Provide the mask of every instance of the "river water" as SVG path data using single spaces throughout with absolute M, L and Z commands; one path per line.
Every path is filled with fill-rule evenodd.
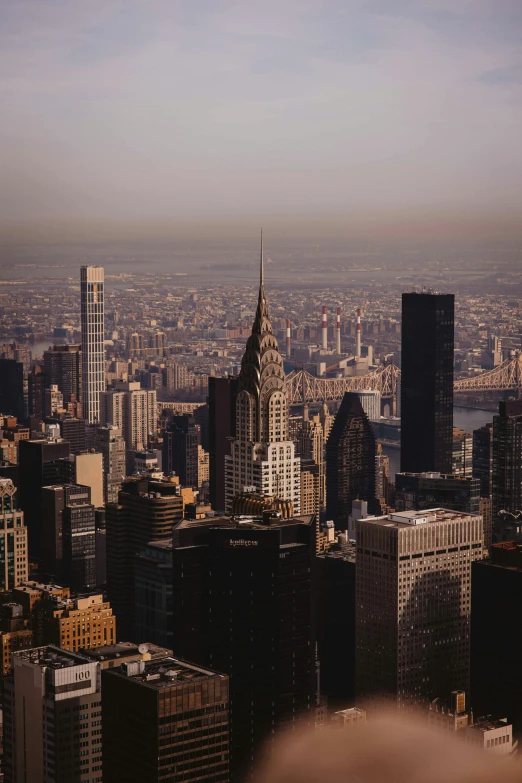
M 495 411 L 454 406 L 453 426 L 458 427 L 471 434 L 474 430 L 492 421 Z M 383 452 L 390 458 L 390 476 L 393 480 L 396 474 L 400 469 L 400 446 L 395 447 L 387 445 L 383 445 Z

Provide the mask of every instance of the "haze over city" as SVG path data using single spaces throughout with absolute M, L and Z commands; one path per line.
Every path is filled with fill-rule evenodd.
M 222 220 L 245 235 L 262 222 L 288 234 L 296 229 L 341 234 L 457 236 L 518 234 L 522 187 L 520 146 L 522 70 L 520 54 L 522 7 L 517 0 L 338 1 L 234 2 L 223 0 L 184 2 L 91 0 L 3 2 L 0 9 L 0 86 L 3 108 L 0 136 L 2 162 L 1 237 L 10 239 L 113 236 L 175 234 L 183 227 L 191 234 L 223 232 Z

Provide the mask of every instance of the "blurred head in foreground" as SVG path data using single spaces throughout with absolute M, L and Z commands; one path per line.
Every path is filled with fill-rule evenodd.
M 498 783 L 513 783 L 522 779 L 522 765 L 509 758 L 493 756 L 481 749 L 471 748 L 454 734 L 443 733 L 430 727 L 421 718 L 403 717 L 391 712 L 382 711 L 366 723 L 340 729 L 327 729 L 316 732 L 295 733 L 280 742 L 271 758 L 259 771 L 256 783 Z

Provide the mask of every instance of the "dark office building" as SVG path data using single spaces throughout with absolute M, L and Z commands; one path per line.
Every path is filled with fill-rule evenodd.
M 28 375 L 28 412 L 30 417 L 34 417 L 41 421 L 44 415 L 44 392 L 45 388 L 43 367 L 37 365 L 31 369 Z
M 401 399 L 401 472 L 417 472 L 436 471 L 447 474 L 452 473 L 453 417 L 454 338 L 454 296 L 450 294 L 418 293 L 402 293 Z
M 52 385 L 57 385 L 64 398 L 64 404 L 75 401 L 81 401 L 81 345 L 54 345 L 44 352 L 44 363 L 45 387 L 48 388 Z
M 230 675 L 231 727 L 231 781 L 251 780 L 252 771 L 266 742 L 273 742 L 280 732 L 290 729 L 300 721 L 313 723 L 315 696 L 315 635 L 312 616 L 312 569 L 315 556 L 315 515 L 283 519 L 268 510 L 261 519 L 239 524 L 229 517 L 182 521 L 175 527 L 173 539 L 173 647 L 184 657 Z
M 69 586 L 73 592 L 82 592 L 96 586 L 96 545 L 95 508 L 90 502 L 90 488 L 84 486 L 83 490 L 89 490 L 88 496 L 81 503 L 76 496 L 73 502 L 66 503 L 63 514 L 63 581 Z
M 174 524 L 183 517 L 183 501 L 179 493 L 179 486 L 167 480 L 155 480 L 144 477 L 133 477 L 125 480 L 120 491 L 117 504 L 107 504 L 106 513 L 107 593 L 117 619 L 120 638 L 135 640 L 135 563 L 137 554 L 143 551 L 149 543 L 171 537 Z
M 24 395 L 24 368 L 22 362 L 18 362 L 13 359 L 0 359 L 0 412 L 7 415 L 15 416 L 19 422 L 23 422 L 26 417 Z
M 198 487 L 198 456 L 199 430 L 192 415 L 186 414 L 184 415 L 174 416 L 163 436 L 163 458 L 162 467 L 165 475 L 169 475 L 173 472 L 177 474 L 182 486 Z
M 476 715 L 491 714 L 506 717 L 509 723 L 513 723 L 513 733 L 522 737 L 522 669 L 520 665 L 520 651 L 522 647 L 522 624 L 519 619 L 522 611 L 522 544 L 513 542 L 492 545 L 489 560 L 472 563 L 471 622 L 471 705 Z
M 326 446 L 326 480 L 327 518 L 335 522 L 336 528 L 348 529 L 348 517 L 352 509 L 352 501 L 357 499 L 367 501 L 369 513 L 380 513 L 375 494 L 375 466 L 376 444 L 374 433 L 357 394 L 345 393 L 340 407 L 333 424 Z
M 493 423 L 489 423 L 473 431 L 472 473 L 474 477 L 480 479 L 480 495 L 483 499 L 491 497 L 492 491 L 493 440 Z
M 500 511 L 516 512 L 522 509 L 522 400 L 499 401 L 499 414 L 493 417 L 492 475 L 492 501 L 493 523 L 495 527 L 497 517 Z
M 62 419 L 56 420 L 60 427 L 60 433 L 62 438 L 70 443 L 70 453 L 75 455 L 79 454 L 87 449 L 87 444 L 86 433 L 88 425 L 85 419 L 81 419 L 71 416 Z
M 102 670 L 103 770 L 103 783 L 157 783 L 164 780 L 173 783 L 229 783 L 229 708 L 228 677 L 175 658 L 168 657 L 146 662 L 136 661 L 124 663 L 119 667 Z
M 209 377 L 208 396 L 209 418 L 209 452 L 210 474 L 210 501 L 213 509 L 220 510 L 225 510 L 225 457 L 230 454 L 230 438 L 235 437 L 236 424 L 235 419 L 238 378 L 230 376 L 225 378 Z
M 173 578 L 172 551 L 172 536 L 166 539 L 151 542 L 136 556 L 135 565 L 135 639 L 146 639 L 151 642 L 169 649 L 173 649 L 172 602 Z
M 478 478 L 470 478 L 434 473 L 397 473 L 395 479 L 395 502 L 397 511 L 419 510 L 440 507 L 471 514 L 480 514 L 480 482 Z
M 193 413 L 195 422 L 199 429 L 199 433 L 200 437 L 199 442 L 203 449 L 208 452 L 209 448 L 209 408 L 208 403 L 196 407 Z
M 42 568 L 47 577 L 66 584 L 74 591 L 81 591 L 96 585 L 95 541 L 95 511 L 90 501 L 91 491 L 89 486 L 66 484 L 43 487 L 41 491 L 41 504 L 43 549 Z
M 346 545 L 333 547 L 326 552 L 319 554 L 316 559 L 317 599 L 316 607 L 318 654 L 320 665 L 320 690 L 330 709 L 345 708 L 353 703 L 355 696 L 355 619 L 356 547 L 353 541 Z
M 41 493 L 42 487 L 62 483 L 60 460 L 68 457 L 70 448 L 68 441 L 22 440 L 19 444 L 19 499 L 21 507 L 24 512 L 26 525 L 28 529 L 29 552 L 32 557 L 40 559 L 43 553 Z

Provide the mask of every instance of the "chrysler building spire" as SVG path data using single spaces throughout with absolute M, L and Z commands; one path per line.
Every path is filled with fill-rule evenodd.
M 252 398 L 254 418 L 254 441 L 268 441 L 270 415 L 268 411 L 270 399 L 274 391 L 279 391 L 286 397 L 284 393 L 284 378 L 283 359 L 279 351 L 278 343 L 273 333 L 269 315 L 264 286 L 263 253 L 263 241 L 261 233 L 260 279 L 258 301 L 257 308 L 251 334 L 248 339 L 242 361 L 240 375 L 240 390 L 248 391 Z M 286 411 L 280 423 L 282 440 L 286 440 Z
M 294 443 L 288 440 L 288 400 L 285 388 L 285 377 L 282 357 L 270 320 L 264 285 L 263 237 L 261 233 L 260 272 L 258 300 L 252 329 L 242 358 L 236 407 L 236 437 L 231 447 L 231 455 L 227 459 L 227 479 L 226 495 L 227 511 L 231 510 L 233 498 L 241 494 L 244 487 L 256 487 L 257 492 L 291 502 L 295 513 L 299 513 L 300 501 L 300 458 L 296 457 Z

